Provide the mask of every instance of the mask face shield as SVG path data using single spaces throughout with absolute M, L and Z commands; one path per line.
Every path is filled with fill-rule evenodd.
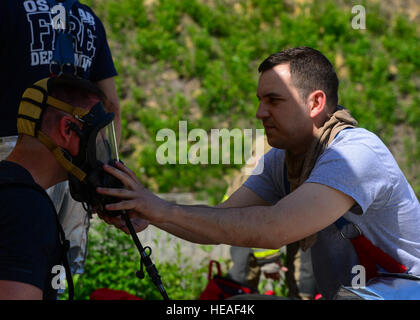
M 117 145 L 115 131 L 114 123 L 113 121 L 98 131 L 95 142 L 95 155 L 96 161 L 100 161 L 103 164 L 111 164 L 116 161 L 120 161 L 119 160 Z
M 100 101 L 91 109 L 87 115 L 82 118 L 78 118 L 82 125 L 82 129 L 78 133 L 80 138 L 79 153 L 73 160 L 74 164 L 84 169 L 89 170 L 89 168 L 104 164 L 108 164 L 112 161 L 118 160 L 118 153 L 113 122 L 114 114 L 112 113 L 106 113 L 102 103 Z

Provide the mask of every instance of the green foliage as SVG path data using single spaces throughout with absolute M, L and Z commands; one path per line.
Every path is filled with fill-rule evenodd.
M 117 290 L 123 290 L 131 294 L 146 300 L 161 300 L 162 297 L 144 268 L 145 278 L 141 280 L 136 277 L 135 272 L 139 270 L 139 254 L 130 236 L 115 228 L 96 220 L 90 231 L 88 253 L 85 265 L 85 273 L 73 276 L 75 300 L 88 300 L 91 293 L 99 288 L 107 288 Z M 198 265 L 193 263 L 191 258 L 182 254 L 180 245 L 178 242 L 174 249 L 175 258 L 169 262 L 158 260 L 152 251 L 151 259 L 156 266 L 166 291 L 171 299 L 178 300 L 193 300 L 198 298 L 208 283 L 208 260 L 201 261 Z M 278 281 L 270 280 L 262 280 L 258 289 L 263 293 L 267 288 L 269 282 L 276 295 L 287 296 L 287 290 L 284 277 Z M 168 246 L 170 245 L 170 238 L 165 239 L 159 232 L 151 244 L 144 243 L 143 246 L 157 247 L 159 242 L 165 241 Z M 228 270 L 230 261 L 219 259 L 224 276 L 224 271 Z M 198 247 L 206 253 L 210 253 L 214 247 L 207 245 L 202 245 Z M 68 300 L 68 290 L 60 296 L 60 300 Z M 281 259 L 285 260 L 284 254 Z
M 84 275 L 77 275 L 73 277 L 75 288 L 75 300 L 86 300 L 95 289 L 106 288 L 125 291 L 143 299 L 154 300 L 163 299 L 144 268 L 145 278 L 141 280 L 136 277 L 135 272 L 140 269 L 139 254 L 130 236 L 115 228 L 100 222 L 90 233 L 88 253 Z M 201 265 L 193 265 L 190 258 L 181 255 L 180 247 L 175 247 L 176 257 L 172 262 L 160 262 L 154 257 L 152 252 L 151 258 L 158 270 L 170 299 L 197 299 L 207 283 L 207 260 Z M 64 300 L 68 297 L 67 292 L 59 298 Z M 154 239 L 159 242 L 163 239 Z M 152 246 L 154 244 L 143 244 Z

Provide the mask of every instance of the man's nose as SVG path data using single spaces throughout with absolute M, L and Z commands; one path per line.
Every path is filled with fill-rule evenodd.
M 256 113 L 256 118 L 259 119 L 263 119 L 268 117 L 269 115 L 269 114 L 263 102 L 260 102 Z

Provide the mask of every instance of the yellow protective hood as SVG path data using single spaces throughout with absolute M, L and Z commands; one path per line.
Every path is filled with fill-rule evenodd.
M 86 115 L 90 111 L 82 108 L 72 106 L 49 95 L 48 82 L 53 78 L 46 78 L 37 82 L 27 89 L 23 94 L 20 105 L 18 110 L 17 123 L 18 134 L 28 135 L 36 138 L 48 148 L 54 155 L 57 160 L 65 170 L 77 177 L 82 182 L 86 176 L 84 172 L 70 162 L 64 155 L 64 151 L 53 142 L 46 134 L 41 131 L 41 127 L 43 115 L 47 107 L 51 107 L 65 112 L 73 116 L 77 119 L 80 119 Z

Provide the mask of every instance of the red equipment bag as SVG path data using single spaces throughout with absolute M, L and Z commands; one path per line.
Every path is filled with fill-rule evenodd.
M 102 288 L 96 290 L 92 292 L 90 296 L 90 300 L 142 300 L 142 299 L 136 296 L 130 294 L 122 290 L 115 290 L 106 288 Z
M 247 286 L 235 281 L 228 278 L 222 276 L 220 264 L 219 261 L 211 260 L 209 264 L 208 283 L 206 287 L 199 297 L 199 300 L 223 300 L 236 295 L 245 294 L 258 293 L 257 291 Z M 212 277 L 212 269 L 214 263 L 217 268 L 217 275 Z

